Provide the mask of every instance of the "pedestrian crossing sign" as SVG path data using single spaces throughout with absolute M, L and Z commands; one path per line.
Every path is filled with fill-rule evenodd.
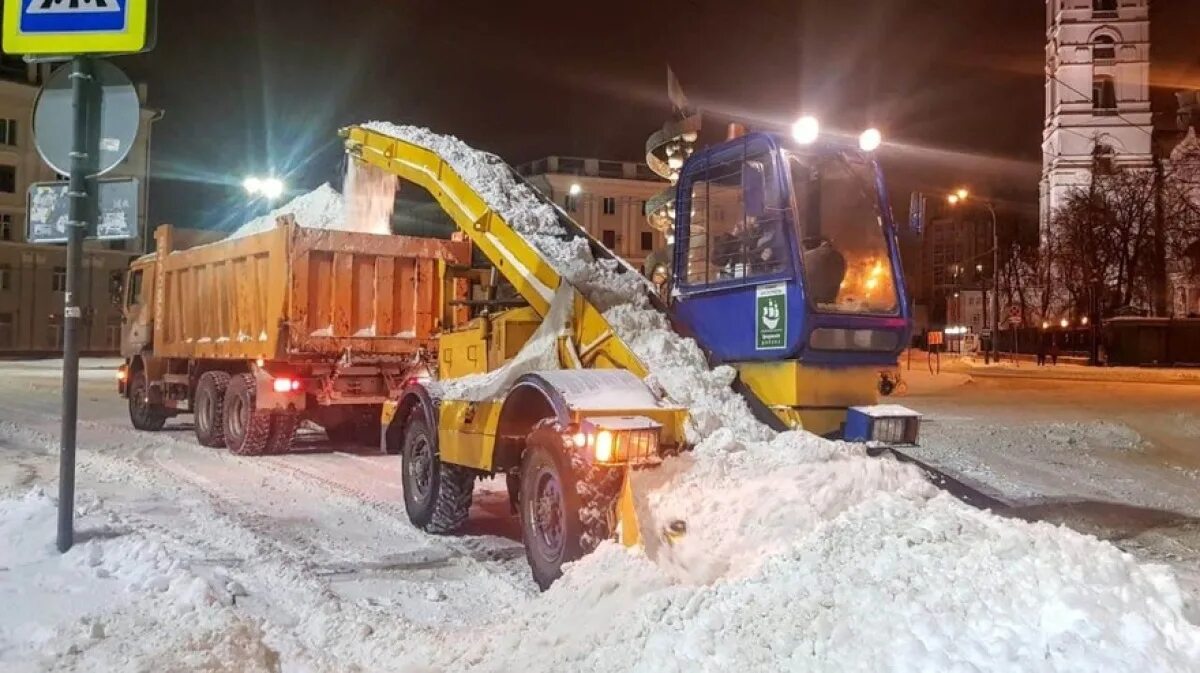
M 3 51 L 8 54 L 46 56 L 63 55 L 138 53 L 147 47 L 149 7 L 150 0 L 4 0 L 3 29 Z

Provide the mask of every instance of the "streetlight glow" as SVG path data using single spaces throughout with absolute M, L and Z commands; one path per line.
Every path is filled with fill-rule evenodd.
M 964 188 L 960 188 L 954 193 L 960 200 L 965 201 L 969 196 L 969 191 Z
M 1060 326 L 1064 329 L 1068 327 L 1070 322 L 1067 318 L 1063 318 L 1060 322 Z
M 947 196 L 947 200 L 950 205 L 953 206 L 957 205 L 961 199 L 955 194 L 951 194 Z
M 286 190 L 284 183 L 280 179 L 272 177 L 266 178 L 261 178 L 254 176 L 250 176 L 245 178 L 242 184 L 246 192 L 253 196 L 260 196 L 270 201 L 274 201 L 283 195 Z
M 578 183 L 572 183 L 570 186 L 568 191 L 570 196 L 576 196 L 580 195 L 582 191 L 582 186 Z
M 793 137 L 798 143 L 805 144 L 811 144 L 817 140 L 820 132 L 820 126 L 818 120 L 812 116 L 803 116 L 794 123 L 791 130 Z
M 1086 326 L 1089 321 L 1089 317 L 1085 316 L 1081 318 L 1081 325 Z
M 872 152 L 878 149 L 882 143 L 882 136 L 880 130 L 873 128 L 869 128 L 860 135 L 859 142 L 860 149 L 865 152 Z
M 269 178 L 262 181 L 261 188 L 262 195 L 267 199 L 272 201 L 277 199 L 282 196 L 285 190 L 284 182 L 276 178 Z

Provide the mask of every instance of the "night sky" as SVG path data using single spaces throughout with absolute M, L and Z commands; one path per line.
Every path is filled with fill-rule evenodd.
M 645 139 L 670 113 L 665 94 L 665 67 L 671 63 L 692 100 L 706 110 L 709 131 L 719 133 L 725 114 L 785 125 L 802 111 L 818 113 L 826 127 L 855 131 L 876 124 L 893 144 L 884 155 L 894 187 L 944 189 L 959 182 L 981 184 L 1018 200 L 1036 201 L 1043 105 L 1044 5 L 1040 0 L 890 0 L 624 1 L 594 3 L 407 0 L 177 0 L 162 2 L 158 48 L 149 54 L 117 60 L 134 78 L 149 84 L 149 104 L 167 112 L 154 131 L 151 217 L 154 223 L 231 228 L 242 220 L 240 182 L 246 173 L 276 171 L 298 191 L 338 178 L 341 151 L 334 131 L 340 126 L 373 118 L 424 125 L 497 153 L 513 164 L 552 154 L 641 160 Z M 1155 11 L 1156 80 L 1200 85 L 1200 1 L 1157 0 Z

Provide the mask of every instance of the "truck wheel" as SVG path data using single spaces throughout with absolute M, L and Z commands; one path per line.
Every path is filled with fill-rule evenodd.
M 209 447 L 225 447 L 223 410 L 225 394 L 231 377 L 226 371 L 208 371 L 201 375 L 196 388 L 194 422 L 196 437 L 201 445 Z
M 168 416 L 166 412 L 149 401 L 147 384 L 144 371 L 137 371 L 132 376 L 130 381 L 128 399 L 130 420 L 135 429 L 145 431 L 158 431 L 162 429 Z
M 231 452 L 240 455 L 260 455 L 265 454 L 272 424 L 271 412 L 256 411 L 256 385 L 252 374 L 244 373 L 232 377 L 224 397 L 223 413 L 225 444 Z
M 577 560 L 589 552 L 610 535 L 609 513 L 620 486 L 621 471 L 586 466 L 582 460 L 572 461 L 553 433 L 538 433 L 531 437 L 522 459 L 519 502 L 523 538 L 527 557 L 535 581 L 543 591 L 561 576 L 563 564 Z M 573 468 L 571 462 L 580 463 Z
M 272 415 L 270 433 L 266 449 L 266 453 L 274 455 L 285 454 L 290 451 L 295 434 L 300 424 L 300 418 L 298 414 L 290 412 L 280 412 Z
M 420 410 L 414 410 L 405 427 L 401 455 L 405 504 L 410 521 L 419 528 L 431 533 L 444 534 L 457 530 L 467 519 L 473 496 L 474 473 L 462 467 L 441 463 L 438 453 L 436 434 L 430 429 Z

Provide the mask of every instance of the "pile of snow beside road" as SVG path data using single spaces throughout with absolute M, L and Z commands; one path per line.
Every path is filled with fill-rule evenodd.
M 463 652 L 431 651 L 423 655 L 448 670 L 817 670 L 1196 670 L 1200 665 L 1200 629 L 1183 619 L 1181 592 L 1165 568 L 1141 565 L 1109 544 L 1061 528 L 1008 520 L 966 507 L 931 487 L 913 467 L 865 456 L 860 447 L 829 442 L 804 433 L 773 434 L 752 418 L 744 402 L 728 387 L 734 373 L 726 367 L 709 371 L 696 344 L 670 331 L 664 319 L 646 305 L 641 279 L 591 259 L 584 241 L 563 241 L 553 208 L 515 180 L 504 163 L 453 138 L 412 127 L 373 122 L 367 127 L 436 151 L 513 226 L 524 234 L 573 285 L 604 309 L 612 325 L 650 368 L 652 383 L 692 411 L 695 452 L 639 477 L 644 524 L 652 529 L 676 518 L 687 522 L 688 534 L 671 546 L 651 537 L 644 555 L 607 545 L 570 569 L 559 585 Z
M 37 489 L 20 498 L 0 500 L 0 606 L 0 640 L 0 669 L 11 672 L 48 670 L 54 668 L 88 671 L 202 670 L 209 671 L 274 671 L 277 664 L 275 654 L 263 644 L 261 630 L 229 608 L 236 583 L 219 576 L 206 581 L 191 572 L 161 544 L 145 536 L 125 531 L 107 519 L 101 504 L 87 505 L 77 520 L 78 544 L 62 556 L 55 550 L 50 534 L 55 530 L 56 510 L 54 501 Z

